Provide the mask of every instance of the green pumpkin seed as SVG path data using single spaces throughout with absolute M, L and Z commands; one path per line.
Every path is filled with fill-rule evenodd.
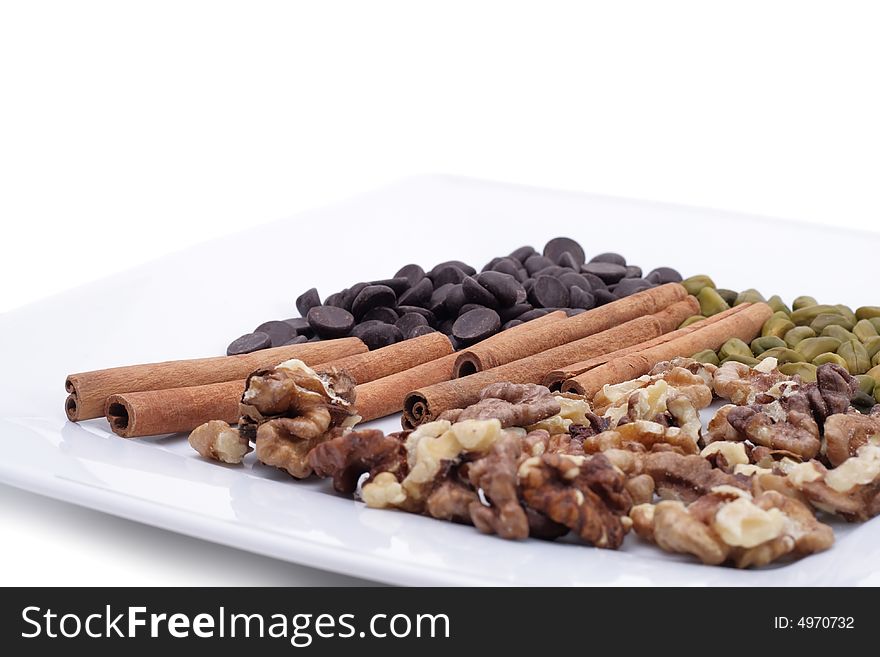
M 845 329 L 843 326 L 831 325 L 822 330 L 820 335 L 823 337 L 832 337 L 844 342 L 851 340 L 857 340 L 858 338 L 851 332 Z
M 812 321 L 822 314 L 840 314 L 838 310 L 835 306 L 827 305 L 813 305 L 793 311 L 790 318 L 796 325 L 810 325 Z
M 795 349 L 800 342 L 805 339 L 816 337 L 816 333 L 811 327 L 797 327 L 787 332 L 784 337 L 784 340 L 788 347 Z
M 686 319 L 679 327 L 681 329 L 706 319 L 701 315 L 695 315 Z
M 857 309 L 855 313 L 856 317 L 860 320 L 865 319 L 869 319 L 880 318 L 880 306 L 864 306 Z
M 869 357 L 873 358 L 877 353 L 880 353 L 880 337 L 872 337 L 867 340 L 863 343 L 868 353 Z
M 795 311 L 812 306 L 818 306 L 818 301 L 814 298 L 810 296 L 800 296 L 795 298 L 792 304 L 792 307 Z
M 822 332 L 826 327 L 833 325 L 841 326 L 846 329 L 851 331 L 854 327 L 854 322 L 852 322 L 846 317 L 842 315 L 830 313 L 822 313 L 815 318 L 810 324 L 810 327 L 818 334 Z
M 879 352 L 873 356 L 871 360 L 871 365 L 877 367 L 875 366 L 880 366 L 880 352 Z
M 696 275 L 683 280 L 681 284 L 685 287 L 689 294 L 696 296 L 704 287 L 716 288 L 714 281 L 709 276 L 703 275 Z
M 873 366 L 866 374 L 866 376 L 871 377 L 875 381 L 875 385 L 880 386 L 880 366 Z
M 739 293 L 731 305 L 739 305 L 743 303 L 752 303 L 765 302 L 765 299 L 761 293 L 754 289 L 748 289 Z
M 857 375 L 854 377 L 858 382 L 859 388 L 864 394 L 868 395 L 872 395 L 876 384 L 875 379 L 867 374 Z
M 869 414 L 875 404 L 875 399 L 873 396 L 866 394 L 862 391 L 858 391 L 855 396 L 853 396 L 850 402 L 851 406 L 855 408 L 859 412 L 863 414 Z
M 784 374 L 788 376 L 799 376 L 804 383 L 816 382 L 817 378 L 817 366 L 808 363 L 798 362 L 796 363 L 788 363 L 781 365 L 778 369 Z
M 702 316 L 709 317 L 718 314 L 730 308 L 728 304 L 716 290 L 710 287 L 705 287 L 697 294 Z
M 754 355 L 757 356 L 769 349 L 780 347 L 786 347 L 787 343 L 784 339 L 774 336 L 757 337 L 749 344 Z
M 781 338 L 790 330 L 795 328 L 795 324 L 790 320 L 780 317 L 772 317 L 766 321 L 762 329 L 762 336 L 775 336 Z
M 720 364 L 723 365 L 728 362 L 737 362 L 745 364 L 751 367 L 757 366 L 760 362 L 759 360 L 753 357 L 740 354 L 735 354 L 721 360 Z
M 827 352 L 836 352 L 843 342 L 833 337 L 815 337 L 813 338 L 807 338 L 801 341 L 797 346 L 796 350 L 803 356 L 805 361 L 812 362 L 818 356 Z
M 717 366 L 720 365 L 720 360 L 716 352 L 710 349 L 706 349 L 695 354 L 691 357 L 695 360 L 702 363 L 712 364 Z
M 858 320 L 855 314 L 851 308 L 843 304 L 836 304 L 834 307 L 836 308 L 839 314 L 845 317 L 854 325 Z
M 863 344 L 856 340 L 851 340 L 842 344 L 837 350 L 837 354 L 845 359 L 849 372 L 854 375 L 859 374 L 863 374 L 871 368 L 871 360 Z
M 723 360 L 735 354 L 739 354 L 748 357 L 752 357 L 752 352 L 749 346 L 743 341 L 737 338 L 732 338 L 724 343 L 718 353 L 719 360 Z
M 765 351 L 759 356 L 759 360 L 763 360 L 767 358 L 775 358 L 780 364 L 802 362 L 806 362 L 803 355 L 794 350 L 784 347 L 777 347 Z
M 818 367 L 829 363 L 833 363 L 845 368 L 847 368 L 847 362 L 843 357 L 835 353 L 828 352 L 821 354 L 812 360 L 812 364 Z
M 864 319 L 858 321 L 852 331 L 864 344 L 869 339 L 880 335 L 874 326 L 870 321 Z
M 875 317 L 873 318 L 867 318 L 867 322 L 868 320 L 874 327 L 877 331 L 879 336 L 880 334 L 880 317 Z
M 779 295 L 773 295 L 767 302 L 768 304 L 774 312 L 783 312 L 790 316 L 792 311 L 790 307 L 787 306 Z

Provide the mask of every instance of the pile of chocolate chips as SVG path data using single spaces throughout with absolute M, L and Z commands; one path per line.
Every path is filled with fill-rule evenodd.
M 317 340 L 354 336 L 361 338 L 371 350 L 435 331 L 448 335 L 456 349 L 464 348 L 499 332 L 560 309 L 570 316 L 660 284 L 682 281 L 682 277 L 676 270 L 666 267 L 656 268 L 644 277 L 641 268 L 628 264 L 622 254 L 600 253 L 587 262 L 583 248 L 571 238 L 559 237 L 549 241 L 540 254 L 531 246 L 520 247 L 507 256 L 493 258 L 479 273 L 471 266 L 459 261 L 442 262 L 428 271 L 415 264 L 405 265 L 390 279 L 359 283 L 327 297 L 323 302 L 315 288 L 309 289 L 295 301 L 301 317 L 266 322 L 231 343 L 226 353 L 230 355 L 246 353 L 265 348 Z

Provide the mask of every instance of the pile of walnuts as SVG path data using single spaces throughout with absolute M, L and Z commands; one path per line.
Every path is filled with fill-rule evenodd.
M 733 361 L 719 367 L 681 358 L 657 365 L 650 374 L 628 382 L 606 386 L 590 400 L 571 394 L 553 394 L 544 386 L 503 383 L 486 387 L 476 405 L 443 413 L 438 420 L 397 434 L 354 429 L 353 393 L 343 373 L 322 379 L 297 367 L 294 374 L 275 370 L 253 375 L 242 403 L 242 421 L 238 430 L 212 422 L 194 431 L 190 441 L 202 455 L 230 462 L 239 462 L 253 439 L 259 459 L 299 476 L 330 478 L 336 491 L 357 497 L 373 508 L 392 508 L 474 526 L 478 531 L 508 539 L 555 539 L 571 533 L 585 543 L 601 548 L 619 549 L 629 532 L 670 552 L 690 554 L 706 564 L 753 567 L 823 551 L 833 545 L 834 533 L 821 519 L 830 513 L 849 521 L 863 521 L 880 514 L 880 404 L 865 415 L 851 405 L 859 385 L 846 371 L 834 364 L 820 366 L 815 384 L 781 374 L 770 357 L 754 368 Z M 698 412 L 718 399 L 730 402 L 719 409 L 704 432 Z M 292 389 L 297 403 L 277 401 Z

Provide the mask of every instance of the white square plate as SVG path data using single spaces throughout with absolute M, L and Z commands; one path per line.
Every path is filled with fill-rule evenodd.
M 647 270 L 669 264 L 686 274 L 709 273 L 720 286 L 781 294 L 787 300 L 805 292 L 825 301 L 856 306 L 880 302 L 871 288 L 880 246 L 879 237 L 722 212 L 549 191 L 441 177 L 415 178 L 337 205 L 204 244 L 0 317 L 0 353 L 4 376 L 0 407 L 0 436 L 6 445 L 0 465 L 0 482 L 172 530 L 286 560 L 386 582 L 402 584 L 621 585 L 743 585 L 880 584 L 880 519 L 860 525 L 835 524 L 837 541 L 832 550 L 797 562 L 756 571 L 702 566 L 685 557 L 670 556 L 629 536 L 621 551 L 607 551 L 565 542 L 510 542 L 478 534 L 473 528 L 397 512 L 373 510 L 334 494 L 328 482 L 298 482 L 266 466 L 223 467 L 198 458 L 181 435 L 125 441 L 109 433 L 103 419 L 69 424 L 63 411 L 65 374 L 131 363 L 223 354 L 228 341 L 266 320 L 295 316 L 294 298 L 314 284 L 324 296 L 360 280 L 384 279 L 408 261 L 428 265 L 455 257 L 477 265 L 526 243 L 539 247 L 549 238 L 563 234 L 580 240 L 589 254 L 617 250 Z M 397 417 L 373 423 L 387 431 L 399 427 Z

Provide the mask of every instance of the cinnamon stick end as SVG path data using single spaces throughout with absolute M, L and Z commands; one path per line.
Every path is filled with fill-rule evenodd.
M 131 410 L 122 396 L 114 395 L 107 399 L 105 410 L 105 416 L 113 432 L 122 437 L 130 437 L 134 426 L 133 417 Z
M 76 422 L 79 420 L 78 413 L 78 403 L 76 394 L 72 393 L 67 398 L 65 402 L 65 411 L 69 421 Z
M 454 377 L 459 378 L 480 372 L 483 368 L 479 358 L 476 354 L 469 352 L 463 352 L 458 358 L 455 363 L 454 370 Z
M 561 388 L 562 392 L 567 393 L 571 393 L 581 395 L 585 395 L 585 390 L 580 383 L 573 379 L 570 379 L 562 383 Z

